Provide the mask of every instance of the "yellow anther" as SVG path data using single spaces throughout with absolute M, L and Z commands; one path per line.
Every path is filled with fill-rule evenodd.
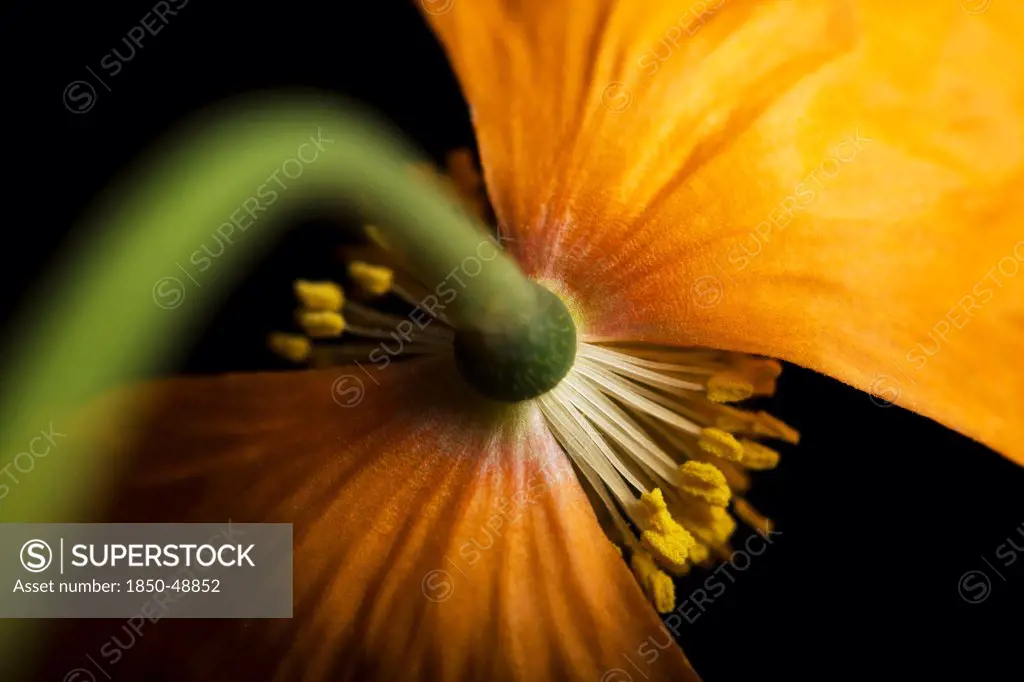
M 695 542 L 692 536 L 684 529 L 676 523 L 676 528 L 669 532 L 658 530 L 646 530 L 641 533 L 641 541 L 643 546 L 656 557 L 665 568 L 674 573 L 678 574 L 685 569 L 687 557 Z
M 744 439 L 740 442 L 743 449 L 743 457 L 740 464 L 746 468 L 758 470 L 765 470 L 775 468 L 778 464 L 780 456 L 778 452 L 773 449 L 751 440 Z
M 297 313 L 297 321 L 309 337 L 318 338 L 339 337 L 345 328 L 345 322 L 342 316 L 336 312 L 307 310 L 303 309 Z
M 716 467 L 709 463 L 694 461 L 688 461 L 680 467 L 683 479 L 681 487 L 684 492 L 701 499 L 711 505 L 723 507 L 728 505 L 731 494 L 725 475 Z
M 729 461 L 740 462 L 743 454 L 743 448 L 733 435 L 720 429 L 712 427 L 702 429 L 698 444 L 700 449 L 710 454 Z
M 713 402 L 718 403 L 734 402 L 744 400 L 752 396 L 754 392 L 754 386 L 744 378 L 731 374 L 718 374 L 711 377 L 707 383 L 707 399 Z
M 314 311 L 340 312 L 344 303 L 344 295 L 342 289 L 337 284 L 327 281 L 316 282 L 304 280 L 296 280 L 293 286 L 296 296 L 305 308 Z
M 725 544 L 736 528 L 736 522 L 726 508 L 703 505 L 689 510 L 684 520 L 687 528 L 697 539 L 699 543 L 712 549 L 719 548 Z M 691 550 L 691 561 L 696 562 L 701 554 L 700 550 Z
M 275 332 L 270 334 L 268 338 L 268 347 L 276 354 L 290 361 L 297 363 L 305 362 L 309 358 L 311 351 L 311 344 L 308 338 L 300 335 Z
M 655 514 L 663 511 L 667 511 L 667 505 L 664 500 L 664 497 L 660 489 L 655 488 L 649 492 L 641 494 L 641 503 L 648 514 Z
M 706 562 L 710 557 L 710 550 L 708 546 L 700 542 L 697 542 L 690 552 L 689 559 L 693 564 L 700 564 Z
M 744 498 L 736 498 L 733 507 L 736 514 L 741 519 L 748 525 L 764 534 L 770 533 L 774 526 L 773 522 L 768 518 L 762 515 Z
M 684 570 L 689 552 L 695 543 L 693 537 L 671 517 L 661 491 L 657 488 L 641 496 L 641 503 L 646 513 L 646 524 L 648 528 L 641 533 L 641 541 L 644 547 L 670 571 L 679 574 Z
M 710 530 L 714 545 L 717 546 L 725 544 L 736 530 L 736 521 L 726 509 L 719 507 L 709 507 L 711 521 Z
M 368 293 L 375 296 L 380 296 L 389 292 L 393 284 L 394 274 L 391 269 L 381 266 L 377 266 L 356 260 L 348 265 L 348 272 L 351 278 L 356 281 L 359 286 Z
M 631 568 L 638 581 L 658 612 L 663 614 L 671 612 L 674 608 L 675 602 L 674 584 L 671 578 L 657 567 L 653 558 L 646 552 L 639 549 L 633 552 L 631 559 Z

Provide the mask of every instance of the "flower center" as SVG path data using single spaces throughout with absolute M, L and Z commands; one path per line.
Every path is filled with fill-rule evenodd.
M 534 310 L 517 315 L 507 316 L 481 327 L 457 331 L 454 342 L 456 364 L 463 378 L 481 394 L 498 401 L 515 402 L 532 399 L 550 391 L 563 379 L 572 367 L 577 351 L 576 328 L 568 310 L 560 298 L 541 285 L 536 284 L 537 302 Z
M 599 342 L 578 339 L 575 324 L 563 300 L 538 283 L 530 284 L 513 305 L 498 290 L 496 299 L 484 297 L 468 323 L 459 328 L 444 310 L 460 293 L 454 288 L 427 289 L 409 274 L 409 268 L 373 227 L 366 228 L 369 245 L 345 250 L 350 297 L 334 282 L 295 282 L 295 293 L 300 305 L 295 317 L 304 334 L 273 334 L 269 343 L 277 353 L 293 362 L 322 366 L 364 360 L 383 365 L 400 355 L 454 353 L 458 371 L 479 393 L 498 401 L 515 402 L 534 399 L 552 434 L 568 456 L 606 534 L 627 559 L 640 585 L 660 613 L 670 612 L 676 603 L 673 578 L 731 556 L 730 540 L 739 520 L 758 532 L 770 534 L 772 524 L 744 498 L 751 484 L 750 472 L 775 468 L 780 454 L 759 441 L 769 439 L 796 444 L 800 434 L 765 412 L 745 410 L 728 404 L 773 394 L 781 366 L 771 359 L 705 348 L 680 348 L 625 341 Z M 478 181 L 466 182 L 461 200 L 484 221 Z M 382 312 L 375 303 L 390 299 L 402 301 L 413 309 L 405 318 Z

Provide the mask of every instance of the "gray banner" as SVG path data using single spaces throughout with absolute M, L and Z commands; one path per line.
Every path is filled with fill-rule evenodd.
M 0 524 L 0 618 L 220 618 L 292 618 L 293 555 L 292 524 L 225 524 Z

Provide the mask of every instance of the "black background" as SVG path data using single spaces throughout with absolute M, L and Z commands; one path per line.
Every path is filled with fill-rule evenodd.
M 1024 586 L 1024 553 L 1007 568 L 994 552 L 1009 536 L 1024 547 L 1024 471 L 990 451 L 927 420 L 894 407 L 881 407 L 865 394 L 799 368 L 788 366 L 768 409 L 803 432 L 802 445 L 785 449 L 781 467 L 758 477 L 751 499 L 775 520 L 782 534 L 694 623 L 684 623 L 679 640 L 707 681 L 762 677 L 833 678 L 856 672 L 870 676 L 950 674 L 971 669 L 973 678 L 1021 670 L 1019 611 Z M 3 9 L 5 188 L 3 320 L 10 320 L 24 289 L 47 268 L 71 225 L 89 200 L 155 137 L 186 116 L 229 95 L 267 88 L 310 86 L 355 97 L 375 107 L 439 161 L 448 149 L 473 144 L 465 105 L 443 54 L 411 2 L 319 3 L 301 0 L 280 3 L 192 0 L 108 82 L 109 92 L 96 84 L 86 67 L 104 76 L 99 63 L 154 3 L 18 3 Z M 230 300 L 181 369 L 198 373 L 276 367 L 264 348 L 264 334 L 288 316 L 289 281 L 298 275 L 315 276 L 324 266 L 331 224 L 299 225 Z M 96 103 L 85 113 L 72 113 L 61 98 L 67 85 L 82 78 L 96 85 Z M 961 576 L 975 569 L 988 573 L 992 590 L 981 603 L 967 603 L 958 589 Z M 700 584 L 692 578 L 677 587 L 681 599 Z M 1002 572 L 1002 581 L 985 562 L 986 558 Z

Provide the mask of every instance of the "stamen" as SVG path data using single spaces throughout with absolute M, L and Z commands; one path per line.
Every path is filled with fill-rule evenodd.
M 309 358 L 311 350 L 311 345 L 308 338 L 300 335 L 275 332 L 268 335 L 268 347 L 276 354 L 294 363 L 300 363 L 304 362 Z
M 304 308 L 314 311 L 340 312 L 344 303 L 344 295 L 342 289 L 337 284 L 327 281 L 315 282 L 301 279 L 294 282 L 294 292 Z
M 702 499 L 712 506 L 726 507 L 732 495 L 723 473 L 713 465 L 705 462 L 689 461 L 681 466 L 683 477 L 681 488 L 684 492 Z
M 681 482 L 674 461 L 665 454 L 651 439 L 644 434 L 642 429 L 619 408 L 604 396 L 583 382 L 574 378 L 566 384 L 582 397 L 584 401 L 573 401 L 573 405 L 586 415 L 589 419 L 602 428 L 627 452 L 654 472 L 676 485 Z M 639 489 L 643 489 L 640 485 L 635 485 Z
M 733 363 L 734 371 L 745 378 L 753 385 L 755 395 L 771 395 L 775 390 L 776 379 L 781 375 L 782 367 L 778 361 L 766 358 L 755 358 L 741 355 Z
M 752 433 L 758 420 L 756 415 L 733 408 L 727 405 L 718 404 L 719 412 L 714 416 L 713 423 L 716 427 L 731 433 Z
M 304 362 L 314 367 L 327 367 L 370 359 L 375 354 L 385 353 L 389 356 L 428 354 L 451 351 L 455 331 L 442 323 L 414 312 L 404 317 L 387 314 L 345 299 L 344 293 L 340 286 L 330 281 L 314 281 L 299 279 L 293 283 L 294 292 L 303 306 L 295 314 L 296 320 L 308 336 L 289 334 L 273 334 L 267 341 L 276 353 L 298 363 Z M 354 271 L 372 288 L 376 286 L 372 279 L 393 275 L 395 271 L 379 266 L 370 266 L 360 260 Z M 350 342 L 350 336 L 394 342 L 387 345 Z M 342 344 L 324 344 L 313 346 L 309 339 L 337 339 L 344 333 Z
M 585 415 L 579 408 L 579 404 L 574 398 L 569 397 L 564 404 L 565 412 L 572 420 L 573 425 L 585 435 L 586 439 L 580 439 L 584 445 L 592 445 L 604 458 L 595 461 L 586 456 L 590 450 L 584 447 L 584 460 L 593 467 L 607 472 L 606 480 L 610 478 L 617 481 L 617 477 L 612 470 L 607 468 L 608 464 L 617 469 L 619 475 L 636 490 L 645 491 L 646 487 L 637 476 L 616 453 Z M 621 503 L 628 507 L 632 504 L 635 499 L 634 493 L 628 488 L 624 487 L 613 488 Z
M 705 452 L 729 461 L 739 462 L 742 458 L 743 450 L 739 442 L 730 433 L 714 427 L 707 427 L 702 430 L 698 446 Z
M 344 332 L 348 335 L 359 336 L 367 338 L 390 340 L 402 345 L 418 342 L 426 345 L 443 346 L 450 346 L 450 340 L 424 336 L 415 336 L 411 333 L 401 334 L 394 329 L 358 326 L 345 321 Z
M 741 377 L 729 374 L 718 374 L 712 376 L 707 382 L 707 392 L 708 400 L 717 403 L 735 402 L 747 399 L 754 394 L 754 386 Z
M 740 441 L 743 451 L 741 462 L 743 466 L 750 469 L 763 470 L 775 468 L 778 464 L 779 460 L 779 453 L 772 449 L 757 442 L 747 439 Z
M 780 439 L 792 444 L 798 444 L 800 438 L 799 433 L 794 429 L 780 420 L 765 412 L 760 411 L 755 415 L 756 419 L 754 423 L 754 432 L 759 435 Z
M 684 431 L 696 434 L 701 432 L 700 428 L 695 424 L 643 397 L 639 391 L 632 388 L 621 379 L 611 374 L 602 373 L 594 370 L 585 359 L 581 359 L 573 370 L 590 379 L 616 397 L 631 406 L 651 415 Z
M 563 389 L 557 386 L 551 393 L 543 396 L 539 399 L 546 418 L 552 427 L 556 437 L 572 458 L 575 464 L 586 474 L 591 471 L 595 472 L 599 477 L 600 486 L 594 485 L 596 491 L 603 496 L 603 491 L 605 487 L 612 492 L 623 506 L 627 509 L 635 503 L 635 495 L 623 481 L 624 476 L 616 475 L 610 463 L 616 460 L 605 441 L 592 430 L 581 427 L 573 418 L 571 402 L 565 399 L 559 400 L 558 393 Z M 634 486 L 640 484 L 634 481 Z
M 665 614 L 671 612 L 675 605 L 675 591 L 672 579 L 657 567 L 653 559 L 649 553 L 641 549 L 637 549 L 632 553 L 631 566 L 637 580 L 659 613 Z
M 706 545 L 710 548 L 720 548 L 726 543 L 736 529 L 736 522 L 724 507 L 709 506 L 704 504 L 692 504 L 683 506 L 680 510 L 680 520 L 699 542 Z
M 710 550 L 708 546 L 700 542 L 697 542 L 690 552 L 690 559 L 693 564 L 704 564 L 710 557 Z
M 347 302 L 343 310 L 348 326 L 374 327 L 384 330 L 398 331 L 411 328 L 410 334 L 415 337 L 451 344 L 455 334 L 448 326 L 441 324 L 432 324 L 433 320 L 428 319 L 421 327 L 421 319 L 411 314 L 405 317 L 400 317 L 380 312 L 353 302 Z
M 660 562 L 673 572 L 681 572 L 684 568 L 689 552 L 695 544 L 693 537 L 672 518 L 660 490 L 656 489 L 641 496 L 641 502 L 647 514 L 646 524 L 650 527 L 641 533 L 641 541 L 644 547 L 660 560 Z
M 297 321 L 307 335 L 313 338 L 327 338 L 340 336 L 345 327 L 345 321 L 339 313 L 333 312 L 301 309 L 296 314 Z
M 694 391 L 701 391 L 704 387 L 699 383 L 683 381 L 643 368 L 643 364 L 659 365 L 662 363 L 645 363 L 633 361 L 624 355 L 608 351 L 595 346 L 588 345 L 581 348 L 579 356 L 591 358 L 597 363 L 607 366 L 614 372 L 625 377 L 646 381 L 651 384 Z
M 751 527 L 762 532 L 764 534 L 769 534 L 774 527 L 773 522 L 768 518 L 762 515 L 744 498 L 736 498 L 733 505 L 733 509 L 738 517 Z
M 424 305 L 425 301 L 433 295 L 424 289 L 420 292 L 409 291 L 412 289 L 423 289 L 411 282 L 407 282 L 403 285 L 397 281 L 393 281 L 390 292 L 397 296 L 415 309 L 423 311 L 431 317 L 438 320 L 451 327 L 452 323 L 442 312 L 444 305 L 439 305 L 432 307 Z
M 394 274 L 391 269 L 381 266 L 374 265 L 360 261 L 354 261 L 348 265 L 348 274 L 365 292 L 373 296 L 381 296 L 391 291 L 394 278 Z
M 609 348 L 583 342 L 568 376 L 552 392 L 540 398 L 540 406 L 553 432 L 595 495 L 590 498 L 605 508 L 614 522 L 606 524 L 609 533 L 623 537 L 632 551 L 631 566 L 639 582 L 659 610 L 668 609 L 670 574 L 685 575 L 692 566 L 730 555 L 729 540 L 737 525 L 728 508 L 731 502 L 742 519 L 755 525 L 766 522 L 743 500 L 732 497 L 747 490 L 751 481 L 743 469 L 768 469 L 778 463 L 778 453 L 753 439 L 763 435 L 791 440 L 798 436 L 791 428 L 761 413 L 753 413 L 723 404 L 773 390 L 779 367 L 774 361 L 705 349 L 644 349 L 631 344 Z

